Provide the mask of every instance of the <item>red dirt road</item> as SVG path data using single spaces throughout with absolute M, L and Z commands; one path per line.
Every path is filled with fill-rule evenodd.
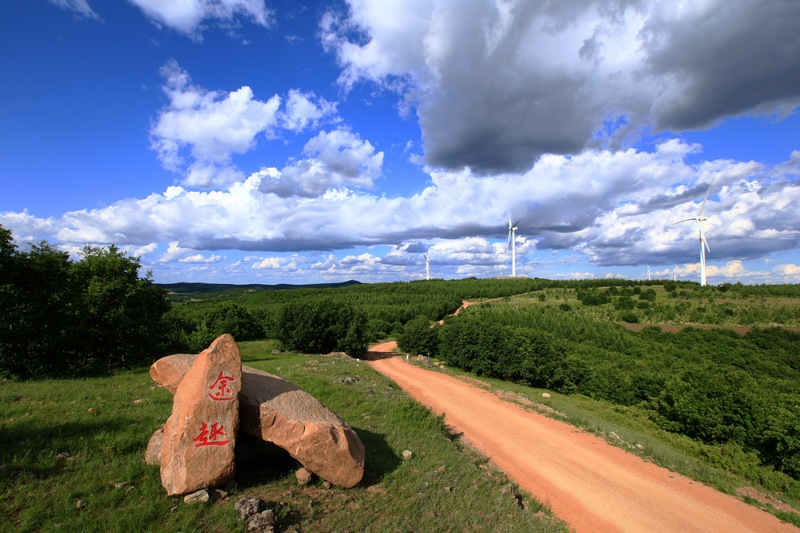
M 408 364 L 402 358 L 389 356 L 397 344 L 390 342 L 371 347 L 369 357 L 371 366 L 395 382 L 418 401 L 430 407 L 438 414 L 445 414 L 447 424 L 486 456 L 523 489 L 550 506 L 555 515 L 566 522 L 577 532 L 725 532 L 799 532 L 797 528 L 737 499 L 645 461 L 608 444 L 603 440 L 566 424 L 523 409 L 516 405 L 499 399 L 496 395 L 444 374 Z

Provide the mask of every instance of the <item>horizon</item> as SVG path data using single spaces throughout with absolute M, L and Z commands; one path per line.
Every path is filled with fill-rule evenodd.
M 512 271 L 507 224 L 519 218 L 514 244 L 517 277 L 552 279 L 700 280 L 698 224 L 673 224 L 703 215 L 708 283 L 789 284 L 800 283 L 800 43 L 793 21 L 800 18 L 800 3 L 739 0 L 667 7 L 654 0 L 617 4 L 593 1 L 577 6 L 506 2 L 433 0 L 413 6 L 378 1 L 269 2 L 262 0 L 150 1 L 40 0 L 10 4 L 0 32 L 3 71 L 0 152 L 3 193 L 0 197 L 0 225 L 11 230 L 18 246 L 44 239 L 77 258 L 84 245 L 115 246 L 138 258 L 157 283 L 291 284 L 425 280 L 428 255 L 431 279 L 508 278 Z

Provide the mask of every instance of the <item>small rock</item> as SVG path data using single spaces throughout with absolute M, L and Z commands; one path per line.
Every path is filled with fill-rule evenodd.
M 208 490 L 202 489 L 195 492 L 184 497 L 184 503 L 188 505 L 199 503 L 205 503 L 209 501 L 210 497 Z
M 133 401 L 133 404 L 138 405 L 142 404 L 147 403 L 147 399 L 140 398 Z
M 273 510 L 269 509 L 252 516 L 248 519 L 246 532 L 250 533 L 273 533 L 276 522 Z
M 436 469 L 436 473 L 439 474 L 443 474 L 446 470 L 446 466 L 442 465 Z
M 444 488 L 444 491 L 449 494 L 450 493 L 452 493 L 452 487 L 448 486 Z
M 636 448 L 640 450 L 640 451 L 644 451 L 645 448 L 644 447 L 642 444 L 636 444 Z
M 609 433 L 609 437 L 610 437 L 616 440 L 621 440 L 621 438 L 613 431 Z
M 312 474 L 304 468 L 299 468 L 295 475 L 298 481 L 298 485 L 306 485 L 310 482 L 312 478 Z
M 211 498 L 214 502 L 218 502 L 223 500 L 227 498 L 228 494 L 224 490 L 218 489 L 211 489 L 209 492 Z
M 542 397 L 547 399 L 551 398 L 551 396 L 550 394 L 545 392 L 546 393 L 542 393 Z
M 118 483 L 111 482 L 115 489 L 120 489 L 124 487 L 129 483 L 127 482 L 116 482 Z
M 85 508 L 88 504 L 88 502 L 86 500 L 80 499 L 75 502 L 75 506 L 77 509 L 81 509 Z
M 62 452 L 56 455 L 56 459 L 62 460 L 66 460 L 71 459 L 71 455 L 67 452 Z
M 177 505 L 172 507 L 171 507 L 169 512 L 171 513 L 175 513 L 173 512 L 177 511 L 178 507 Z
M 259 513 L 266 509 L 266 503 L 262 500 L 252 497 L 243 497 L 238 500 L 234 506 L 235 510 L 239 513 L 239 521 L 246 521 L 250 517 Z
M 401 455 L 402 459 L 404 460 L 408 460 L 412 458 L 413 457 L 413 453 L 409 450 L 404 450 Z
M 333 486 L 332 485 L 330 482 L 326 481 L 324 483 L 323 481 L 323 486 L 325 489 L 329 489 Z
M 91 407 L 87 409 L 87 412 L 91 414 L 97 415 L 98 414 L 98 410 L 92 407 Z

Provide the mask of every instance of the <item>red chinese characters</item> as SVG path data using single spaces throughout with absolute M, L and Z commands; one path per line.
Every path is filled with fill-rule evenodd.
M 195 447 L 212 446 L 223 446 L 231 441 L 225 439 L 224 426 L 221 424 L 213 423 L 210 428 L 206 422 L 202 422 L 201 430 L 199 435 L 192 440 L 196 442 Z
M 221 370 L 219 375 L 213 384 L 209 388 L 209 396 L 212 400 L 219 401 L 227 401 L 234 400 L 235 398 L 229 385 L 230 382 L 235 380 L 235 378 L 231 376 L 226 376 Z

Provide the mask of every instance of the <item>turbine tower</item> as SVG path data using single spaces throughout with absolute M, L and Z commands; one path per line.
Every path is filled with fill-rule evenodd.
M 510 213 L 510 210 L 508 213 L 508 219 L 509 225 L 508 230 L 508 234 L 507 253 L 510 246 L 512 253 L 512 277 L 516 277 L 515 254 L 515 238 L 517 227 L 518 221 L 512 224 Z
M 651 281 L 651 270 L 650 265 L 647 265 L 647 277 L 648 281 Z
M 705 239 L 702 227 L 702 222 L 706 221 L 708 217 L 701 216 L 707 199 L 713 184 L 713 177 L 704 198 L 695 216 L 687 219 L 682 220 L 673 224 L 674 225 L 694 220 L 697 224 L 700 244 L 700 286 L 706 286 L 706 259 L 705 255 L 706 251 L 710 252 L 710 249 Z
M 426 280 L 430 280 L 430 259 L 428 254 L 423 254 L 423 255 L 425 259 L 425 266 Z

